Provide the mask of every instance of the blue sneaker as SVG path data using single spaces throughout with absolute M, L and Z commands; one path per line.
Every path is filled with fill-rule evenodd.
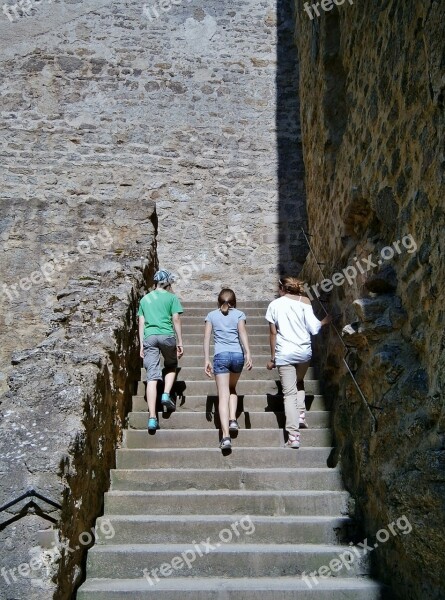
M 170 394 L 166 393 L 163 393 L 161 397 L 161 403 L 164 409 L 171 411 L 175 411 L 176 407 L 175 403 L 171 400 Z
M 157 418 L 149 418 L 148 421 L 148 431 L 156 431 L 159 427 L 158 421 Z

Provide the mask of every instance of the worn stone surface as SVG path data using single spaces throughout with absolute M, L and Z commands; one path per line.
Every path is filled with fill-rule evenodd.
M 2 72 L 2 127 L 7 130 L 1 162 L 6 168 L 3 195 L 6 202 L 14 194 L 30 200 L 39 197 L 46 205 L 61 193 L 71 201 L 88 200 L 92 185 L 99 187 L 102 198 L 108 196 L 107 184 L 127 185 L 141 179 L 157 203 L 160 237 L 160 261 L 183 277 L 177 288 L 186 298 L 196 294 L 212 300 L 222 284 L 235 286 L 241 298 L 269 298 L 275 289 L 277 271 L 298 271 L 306 254 L 298 236 L 305 219 L 300 138 L 290 3 L 271 0 L 239 2 L 177 3 L 162 11 L 156 3 L 125 5 L 88 0 L 83 3 L 35 5 L 28 16 L 9 22 L 5 14 L 0 22 L 4 62 Z M 99 169 L 108 175 L 100 183 L 93 175 Z
M 139 375 L 140 362 L 135 334 L 136 306 L 155 267 L 155 212 L 141 181 L 129 180 L 126 168 L 113 170 L 99 166 L 69 167 L 63 158 L 55 168 L 56 157 L 51 154 L 50 165 L 40 164 L 41 173 L 12 185 L 10 179 L 14 167 L 11 163 L 4 179 L 2 210 L 4 227 L 2 233 L 2 373 L 9 390 L 1 398 L 0 451 L 0 504 L 10 501 L 31 488 L 62 505 L 61 513 L 41 500 L 36 500 L 38 516 L 32 514 L 14 522 L 24 511 L 24 501 L 2 513 L 1 523 L 10 522 L 0 533 L 3 566 L 8 571 L 0 580 L 1 598 L 70 598 L 82 575 L 81 566 L 87 545 L 79 541 L 79 534 L 89 531 L 102 508 L 102 501 L 132 390 L 132 383 Z M 41 535 L 53 525 L 44 515 L 48 513 L 55 523 L 56 537 L 62 556 L 51 561 L 51 538 Z M 41 567 L 28 571 L 25 565 L 33 558 L 42 559 Z M 47 181 L 47 188 L 37 191 L 33 186 L 40 176 L 40 183 Z M 22 133 L 15 131 L 14 138 L 18 142 Z
M 445 240 L 443 165 L 444 116 L 443 57 L 445 10 L 443 2 L 391 2 L 344 3 L 310 21 L 300 0 L 295 1 L 300 68 L 300 94 L 310 240 L 326 278 L 354 266 L 358 275 L 324 295 L 334 314 L 341 314 L 335 323 L 350 351 L 347 359 L 370 407 L 360 398 L 342 360 L 346 350 L 332 328 L 319 346 L 326 377 L 326 387 L 333 399 L 335 436 L 347 484 L 356 499 L 357 513 L 364 518 L 364 534 L 370 536 L 404 514 L 408 517 L 413 529 L 408 535 L 391 536 L 373 555 L 377 576 L 391 585 L 394 598 L 418 600 L 445 597 L 443 538 L 445 523 L 445 465 L 443 399 L 444 377 L 444 285 L 443 255 Z M 304 267 L 304 276 L 313 283 L 321 281 L 318 268 L 311 256 Z M 393 246 L 394 258 L 388 258 L 387 246 Z M 375 267 L 366 270 L 370 254 Z M 356 266 L 360 259 L 364 273 Z M 399 242 L 400 254 L 393 243 Z
M 57 306 L 53 311 L 46 337 L 32 349 L 15 352 L 12 357 L 14 368 L 9 378 L 9 391 L 2 397 L 0 435 L 0 504 L 9 501 L 31 488 L 63 506 L 60 512 L 39 499 L 35 503 L 56 522 L 55 535 L 42 535 L 53 526 L 41 516 L 30 516 L 9 525 L 0 532 L 2 547 L 2 566 L 8 570 L 0 583 L 2 598 L 52 598 L 69 599 L 82 577 L 81 565 L 90 539 L 88 533 L 102 509 L 102 498 L 109 485 L 109 469 L 115 465 L 115 453 L 134 388 L 133 382 L 138 379 L 140 372 L 139 348 L 136 335 L 136 313 L 138 301 L 152 277 L 155 265 L 153 248 L 150 244 L 146 246 L 149 258 L 142 263 L 134 249 L 124 247 L 125 258 L 113 256 L 113 262 L 91 263 L 87 274 L 68 281 L 64 289 L 59 292 Z M 32 557 L 44 562 L 25 577 L 9 571 L 30 561 Z M 24 505 L 24 501 L 2 514 L 2 522 L 18 516 Z M 51 561 L 51 540 L 56 542 L 60 554 L 54 554 Z
M 196 297 L 213 300 L 222 286 L 233 285 L 240 298 L 270 298 L 275 290 L 277 271 L 299 270 L 305 257 L 305 249 L 298 246 L 298 229 L 305 221 L 304 196 L 295 71 L 296 59 L 292 50 L 292 25 L 289 2 L 276 4 L 275 0 L 239 2 L 212 0 L 203 5 L 193 2 L 189 5 L 174 7 L 154 22 L 147 22 L 144 45 L 153 45 L 157 51 L 149 56 L 145 51 L 146 69 L 142 77 L 145 90 L 144 98 L 152 127 L 154 146 L 147 157 L 158 186 L 151 196 L 156 200 L 159 219 L 159 260 L 183 276 L 177 288 L 187 300 Z

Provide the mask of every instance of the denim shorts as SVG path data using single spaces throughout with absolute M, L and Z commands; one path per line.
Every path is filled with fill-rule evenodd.
M 244 354 L 239 352 L 222 352 L 214 356 L 214 362 L 213 369 L 215 375 L 219 374 L 232 373 L 241 373 L 244 365 Z

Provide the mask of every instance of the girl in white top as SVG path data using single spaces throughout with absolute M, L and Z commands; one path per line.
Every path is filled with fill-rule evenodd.
M 311 340 L 311 334 L 315 335 L 320 331 L 321 327 L 332 320 L 328 315 L 320 322 L 314 315 L 310 301 L 302 295 L 304 282 L 292 277 L 284 277 L 279 282 L 279 288 L 280 298 L 271 302 L 267 310 L 266 318 L 269 323 L 270 335 L 271 360 L 266 364 L 269 370 L 277 366 L 283 390 L 286 419 L 286 429 L 288 433 L 288 446 L 297 449 L 300 445 L 299 428 L 306 428 L 304 378 L 309 366 L 312 355 Z

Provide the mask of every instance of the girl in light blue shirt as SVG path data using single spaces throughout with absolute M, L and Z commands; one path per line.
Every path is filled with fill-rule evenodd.
M 204 352 L 205 358 L 205 372 L 208 377 L 215 376 L 219 400 L 219 411 L 222 433 L 222 438 L 220 444 L 221 449 L 231 449 L 230 431 L 238 431 L 238 424 L 236 419 L 237 401 L 236 385 L 242 372 L 244 364 L 249 371 L 252 367 L 252 360 L 248 342 L 246 327 L 246 317 L 244 313 L 236 309 L 236 296 L 232 289 L 226 288 L 220 291 L 218 298 L 218 309 L 210 312 L 205 319 Z M 214 336 L 214 354 L 213 369 L 210 360 L 210 339 L 212 331 Z

